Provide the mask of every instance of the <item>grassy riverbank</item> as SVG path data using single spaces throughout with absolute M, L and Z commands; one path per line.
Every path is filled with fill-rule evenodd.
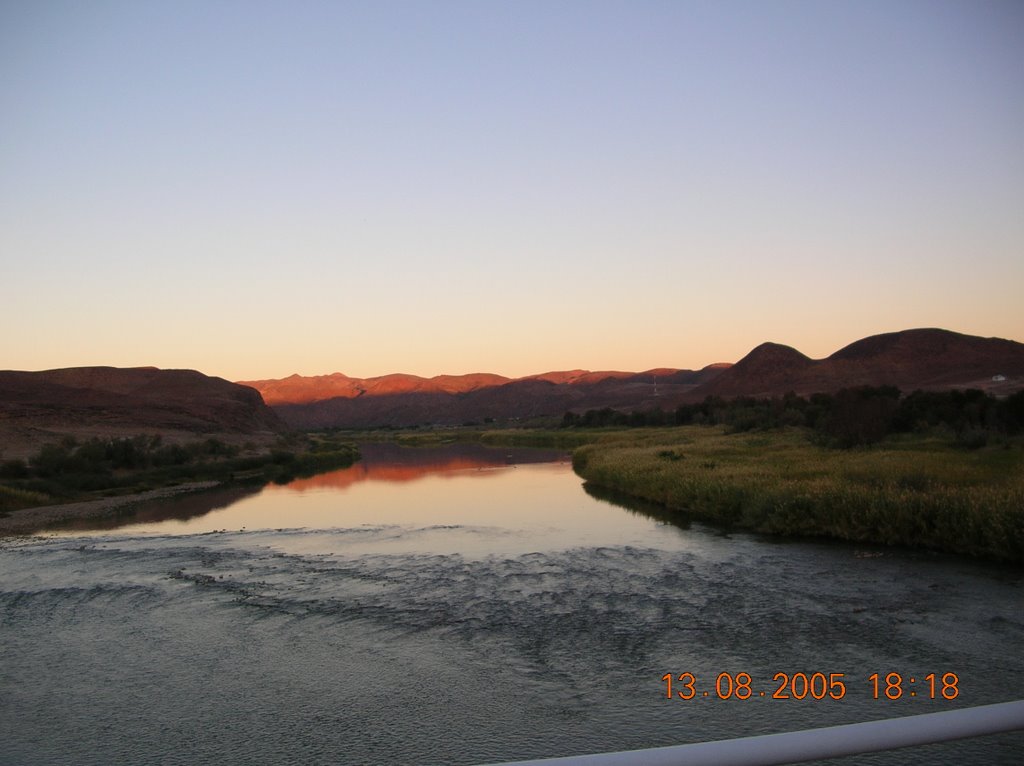
M 852 450 L 827 449 L 810 443 L 801 429 L 728 435 L 719 429 L 687 427 L 607 435 L 604 442 L 582 447 L 574 451 L 574 470 L 590 483 L 687 512 L 691 517 L 726 526 L 773 534 L 830 537 L 853 541 L 922 547 L 1024 564 L 1024 450 L 1019 443 L 966 451 L 934 438 L 916 436 L 890 440 L 871 448 Z
M 272 449 L 244 448 L 211 439 L 185 444 L 164 444 L 158 436 L 138 436 L 130 438 L 101 440 L 96 438 L 79 444 L 71 440 L 46 446 L 28 460 L 11 460 L 0 464 L 0 515 L 27 508 L 149 492 L 158 489 L 198 483 L 207 486 L 212 482 L 283 483 L 297 477 L 350 465 L 360 456 L 354 444 L 318 436 L 298 437 L 281 443 Z

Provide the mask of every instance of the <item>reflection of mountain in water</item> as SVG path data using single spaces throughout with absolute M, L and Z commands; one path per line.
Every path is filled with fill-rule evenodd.
M 691 524 L 691 517 L 683 511 L 668 508 L 660 504 L 634 497 L 624 493 L 602 487 L 588 482 L 584 482 L 583 488 L 587 494 L 596 499 L 623 509 L 635 515 L 650 518 L 665 524 L 670 524 L 683 529 L 689 529 Z
M 202 516 L 210 512 L 227 507 L 248 496 L 256 494 L 262 489 L 259 485 L 250 484 L 216 488 L 157 500 L 153 500 L 137 505 L 128 505 L 121 509 L 116 515 L 97 519 L 83 519 L 60 524 L 60 529 L 74 531 L 114 529 L 129 524 L 155 523 L 172 520 L 183 521 Z
M 431 476 L 490 476 L 492 469 L 524 464 L 556 462 L 567 458 L 565 451 L 545 449 L 499 448 L 470 443 L 453 444 L 434 447 L 405 447 L 390 443 L 360 444 L 361 460 L 349 467 L 295 480 L 283 486 L 273 485 L 267 487 L 268 491 L 287 490 L 301 492 L 324 489 L 344 489 L 363 481 L 408 482 Z
M 249 496 L 283 491 L 302 492 L 309 490 L 343 490 L 362 481 L 376 481 L 406 483 L 430 476 L 449 477 L 484 477 L 497 475 L 494 469 L 513 467 L 520 464 L 547 463 L 569 460 L 566 452 L 557 450 L 524 448 L 499 448 L 469 443 L 451 444 L 433 447 L 404 447 L 391 443 L 373 443 L 360 446 L 361 458 L 354 466 L 294 480 L 285 485 L 251 483 L 227 485 L 208 490 L 123 506 L 112 515 L 101 518 L 75 520 L 59 524 L 60 531 L 83 532 L 93 530 L 110 530 L 132 525 L 191 520 L 230 506 Z

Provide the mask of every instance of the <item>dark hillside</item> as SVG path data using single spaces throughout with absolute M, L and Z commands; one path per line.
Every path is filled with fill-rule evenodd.
M 233 435 L 269 436 L 286 430 L 285 424 L 254 389 L 190 370 L 162 370 L 155 368 L 86 367 L 61 369 L 38 372 L 0 371 L 0 444 L 6 459 L 33 451 L 43 443 L 68 435 L 76 438 L 129 436 L 145 433 L 187 436 L 206 435 Z

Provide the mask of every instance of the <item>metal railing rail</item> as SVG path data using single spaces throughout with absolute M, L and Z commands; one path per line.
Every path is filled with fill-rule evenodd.
M 875 721 L 783 733 L 650 749 L 511 762 L 493 766 L 765 766 L 794 763 L 936 743 L 959 739 L 1024 729 L 1024 700 Z

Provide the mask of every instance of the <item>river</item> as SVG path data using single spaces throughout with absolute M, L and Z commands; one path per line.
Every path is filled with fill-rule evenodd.
M 103 529 L 78 528 L 0 543 L 0 762 L 7 764 L 465 764 L 663 746 L 932 712 L 1024 698 L 1024 604 L 1021 571 L 921 552 L 727 533 L 584 490 L 563 453 L 462 445 L 413 449 L 365 444 L 362 461 L 349 468 L 260 490 L 228 489 L 163 501 Z M 1018 764 L 1024 762 L 1024 734 L 1016 733 L 831 761 L 848 764 Z M 885 697 L 889 673 L 901 673 L 900 685 Z

